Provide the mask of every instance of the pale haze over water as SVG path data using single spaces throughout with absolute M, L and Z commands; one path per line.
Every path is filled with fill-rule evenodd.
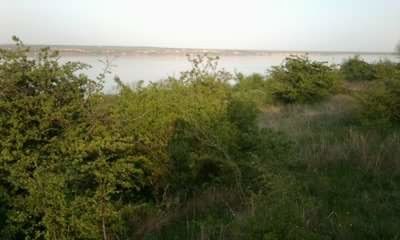
M 156 82 L 160 80 L 165 79 L 170 76 L 179 78 L 180 72 L 190 69 L 190 64 L 185 56 L 172 56 L 168 55 L 164 56 L 127 56 L 109 57 L 98 55 L 80 55 L 78 56 L 63 56 L 60 61 L 78 61 L 89 64 L 93 67 L 85 72 L 94 79 L 102 70 L 105 65 L 99 61 L 108 59 L 112 61 L 112 73 L 107 76 L 105 83 L 105 92 L 113 92 L 115 89 L 115 84 L 112 78 L 117 75 L 125 84 L 134 84 L 143 79 L 144 83 L 152 82 Z M 221 56 L 218 62 L 219 69 L 224 69 L 232 73 L 236 72 L 240 72 L 244 74 L 250 74 L 254 73 L 267 74 L 268 70 L 272 66 L 280 65 L 284 60 L 286 55 L 282 54 L 273 54 L 264 56 Z M 324 61 L 330 64 L 341 64 L 344 60 L 354 56 L 351 54 L 308 54 L 312 60 Z M 399 59 L 393 55 L 369 55 L 365 54 L 360 57 L 369 62 L 374 62 L 387 59 L 394 61 Z
M 393 52 L 400 38 L 400 0 L 201 0 L 112 0 L 0 0 L 0 44 L 9 43 L 12 35 L 19 36 L 26 44 L 105 46 L 139 46 L 174 48 L 219 49 L 246 49 L 275 51 L 328 52 L 363 52 L 386 53 Z M 113 70 L 123 81 L 130 84 L 139 80 L 156 81 L 175 75 L 190 68 L 185 56 L 123 56 L 116 58 L 113 62 L 116 66 Z M 238 71 L 246 74 L 255 73 L 265 73 L 271 65 L 279 65 L 285 57 L 278 54 L 267 56 L 222 56 L 220 66 L 231 72 Z M 97 61 L 105 57 L 88 55 L 62 57 L 63 61 L 78 60 L 94 66 L 88 73 L 92 78 L 101 72 L 101 64 Z M 351 55 L 318 55 L 309 55 L 312 59 L 336 63 L 340 63 Z M 371 62 L 384 58 L 394 58 L 393 56 L 365 55 L 364 59 Z M 107 80 L 105 88 L 112 89 L 112 81 Z

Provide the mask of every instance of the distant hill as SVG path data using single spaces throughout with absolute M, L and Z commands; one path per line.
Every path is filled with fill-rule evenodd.
M 343 51 L 297 51 L 275 50 L 246 50 L 224 49 L 206 49 L 184 48 L 172 48 L 150 47 L 136 47 L 114 46 L 90 46 L 68 45 L 29 45 L 34 52 L 44 47 L 50 47 L 55 50 L 57 50 L 63 55 L 124 55 L 128 56 L 131 55 L 135 56 L 139 55 L 177 55 L 200 54 L 206 54 L 222 56 L 266 56 L 276 54 L 313 54 L 326 55 L 347 54 L 358 55 L 356 54 L 365 55 L 395 55 L 395 52 L 361 52 L 353 51 L 355 52 Z M 0 44 L 0 48 L 12 49 L 16 46 L 9 44 Z

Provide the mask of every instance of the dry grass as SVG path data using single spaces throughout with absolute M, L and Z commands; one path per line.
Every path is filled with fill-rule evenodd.
M 356 100 L 352 97 L 348 95 L 338 95 L 325 102 L 314 105 L 294 105 L 264 108 L 260 123 L 264 127 L 269 127 L 286 133 L 297 144 L 297 158 L 311 168 L 319 168 L 340 163 L 356 165 L 368 169 L 400 169 L 400 135 L 397 131 L 392 132 L 384 131 L 381 129 L 367 128 L 362 126 L 357 121 L 358 113 L 358 106 Z
M 236 217 L 243 209 L 247 207 L 248 203 L 244 201 L 238 192 L 232 189 L 211 188 L 203 192 L 196 194 L 186 201 L 175 199 L 166 199 L 163 201 L 169 203 L 162 206 L 157 209 L 144 207 L 136 210 L 129 215 L 129 223 L 133 231 L 130 235 L 136 239 L 144 239 L 145 236 L 151 234 L 162 235 L 163 228 L 170 227 L 174 225 L 186 225 L 182 229 L 187 239 L 208 239 L 211 234 L 215 235 L 216 228 L 223 234 L 225 225 L 213 226 L 199 223 L 199 226 L 193 226 L 193 219 L 202 218 L 203 215 L 207 215 L 212 211 L 216 211 L 216 207 L 222 210 L 232 217 Z
M 270 128 L 280 131 L 282 131 L 291 136 L 303 135 L 306 130 L 320 126 L 330 124 L 337 124 L 343 121 L 349 120 L 356 111 L 357 107 L 358 107 L 355 99 L 347 95 L 336 95 L 327 101 L 319 104 L 311 105 L 292 105 L 270 106 L 262 109 L 263 113 L 260 118 L 260 126 Z
M 390 134 L 386 136 L 383 136 L 375 132 L 361 132 L 350 128 L 350 129 L 344 131 L 343 135 L 333 136 L 329 139 L 316 135 L 307 138 L 308 144 L 300 148 L 299 154 L 301 159 L 311 168 L 321 168 L 340 163 L 348 165 L 348 164 L 360 167 L 367 170 L 396 170 L 400 169 L 400 138 L 398 134 Z

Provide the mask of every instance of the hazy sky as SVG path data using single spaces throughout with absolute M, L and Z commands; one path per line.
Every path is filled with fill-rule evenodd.
M 27 43 L 36 44 L 120 45 L 139 46 L 213 48 L 263 49 L 284 50 L 338 50 L 361 51 L 392 51 L 400 38 L 400 0 L 106 0 L 0 0 L 0 43 L 7 43 L 12 35 L 17 35 Z

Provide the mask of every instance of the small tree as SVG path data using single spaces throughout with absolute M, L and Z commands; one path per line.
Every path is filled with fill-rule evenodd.
M 17 37 L 13 37 L 17 48 L 9 50 L 0 49 L 0 150 L 0 183 L 10 197 L 8 226 L 2 226 L 11 235 L 16 234 L 20 236 L 44 236 L 48 239 L 65 239 L 70 234 L 67 222 L 69 207 L 65 186 L 68 184 L 65 172 L 74 157 L 68 149 L 71 149 L 75 136 L 84 125 L 85 116 L 90 97 L 97 89 L 96 83 L 85 76 L 75 73 L 88 67 L 84 64 L 69 62 L 61 65 L 57 60 L 58 53 L 45 48 L 32 56 L 29 50 Z
M 143 184 L 147 159 L 139 153 L 133 140 L 122 128 L 121 118 L 108 103 L 107 98 L 100 93 L 101 86 L 83 74 L 77 73 L 89 67 L 85 64 L 70 62 L 63 64 L 58 62 L 58 53 L 45 48 L 35 55 L 15 36 L 16 48 L 9 50 L 0 50 L 0 191 L 0 202 L 7 206 L 7 224 L 0 226 L 0 239 L 110 239 L 113 224 L 117 221 L 120 208 L 116 202 L 122 200 L 122 194 L 128 194 L 139 189 Z
M 338 75 L 337 70 L 323 62 L 312 61 L 306 56 L 292 56 L 287 58 L 286 59 L 284 65 L 273 67 L 270 72 L 271 88 L 271 92 L 276 100 L 286 103 L 312 103 L 317 102 L 333 94 L 338 91 L 340 84 L 340 79 Z
M 361 57 L 357 55 L 344 61 L 340 69 L 346 81 L 370 81 L 376 79 L 376 70 L 372 64 L 370 64 L 362 59 Z
M 362 110 L 363 118 L 367 123 L 392 124 L 400 124 L 400 73 L 399 71 L 396 76 L 393 78 L 375 82 L 375 83 L 368 88 L 364 93 L 362 93 L 359 99 L 362 106 Z

